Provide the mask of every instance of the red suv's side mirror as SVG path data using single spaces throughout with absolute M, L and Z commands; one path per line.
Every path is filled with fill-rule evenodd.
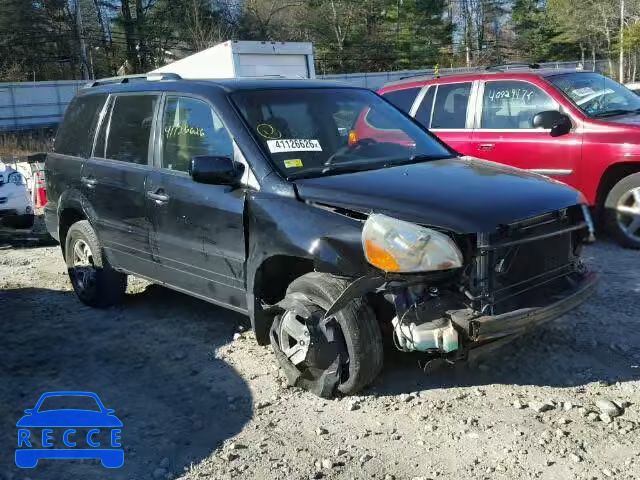
M 550 129 L 552 137 L 560 136 L 569 133 L 572 127 L 571 119 L 567 115 L 555 110 L 541 112 L 535 115 L 532 120 L 532 124 L 533 128 L 537 128 Z

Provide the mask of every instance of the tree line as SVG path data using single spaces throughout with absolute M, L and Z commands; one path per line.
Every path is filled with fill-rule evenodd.
M 635 80 L 640 50 L 640 0 L 215 0 L 0 0 L 0 81 L 95 78 L 120 74 L 145 72 L 225 40 L 310 41 L 315 45 L 316 69 L 318 73 L 339 73 L 464 66 L 476 66 L 510 62 L 530 62 L 580 59 L 585 64 L 604 59 L 611 74 L 624 80 Z

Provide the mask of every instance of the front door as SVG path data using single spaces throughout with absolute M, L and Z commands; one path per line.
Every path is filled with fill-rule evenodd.
M 561 109 L 556 101 L 540 88 L 528 82 L 516 80 L 497 80 L 485 82 L 483 91 L 478 99 L 476 119 L 479 123 L 473 133 L 470 155 L 547 175 L 574 186 L 577 184 L 576 169 L 581 158 L 582 142 L 582 133 L 576 132 L 575 125 L 570 133 L 556 137 L 551 137 L 550 130 L 533 128 L 532 123 L 533 117 L 540 112 Z
M 110 102 L 103 115 L 92 157 L 84 165 L 81 179 L 85 193 L 94 212 L 96 232 L 112 265 L 145 276 L 153 277 L 155 265 L 151 257 L 150 244 L 150 219 L 145 196 L 145 184 L 151 169 L 152 153 L 150 147 L 154 115 L 160 98 L 158 94 L 118 94 L 110 98 Z
M 245 248 L 243 214 L 245 193 L 243 189 L 224 185 L 201 184 L 193 181 L 188 172 L 191 159 L 195 156 L 219 156 L 234 157 L 234 144 L 230 135 L 219 117 L 208 102 L 194 97 L 168 95 L 164 103 L 162 119 L 158 130 L 159 142 L 155 168 L 146 187 L 149 206 L 153 211 L 153 231 L 154 257 L 160 269 L 159 280 L 174 287 L 237 310 L 246 311 L 247 306 L 244 283 Z

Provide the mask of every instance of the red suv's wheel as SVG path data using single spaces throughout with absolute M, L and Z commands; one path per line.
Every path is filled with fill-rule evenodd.
M 614 185 L 606 198 L 604 215 L 608 231 L 619 243 L 626 247 L 640 249 L 640 173 L 635 173 L 624 178 Z

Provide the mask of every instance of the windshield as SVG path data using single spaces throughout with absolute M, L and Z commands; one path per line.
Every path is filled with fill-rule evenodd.
M 591 117 L 598 118 L 636 112 L 640 111 L 640 97 L 612 79 L 596 73 L 571 73 L 548 77 L 550 81 L 564 93 L 584 112 Z
M 38 410 L 39 412 L 70 409 L 94 411 L 101 411 L 96 401 L 93 397 L 82 395 L 83 396 L 71 395 L 57 395 L 55 396 L 51 396 L 44 399 Z
M 387 167 L 404 163 L 451 157 L 453 153 L 391 105 L 372 92 L 364 89 L 338 88 L 317 88 L 313 89 L 245 91 L 236 93 L 231 96 L 248 124 L 253 134 L 261 144 L 278 170 L 287 178 L 327 175 L 344 172 Z

